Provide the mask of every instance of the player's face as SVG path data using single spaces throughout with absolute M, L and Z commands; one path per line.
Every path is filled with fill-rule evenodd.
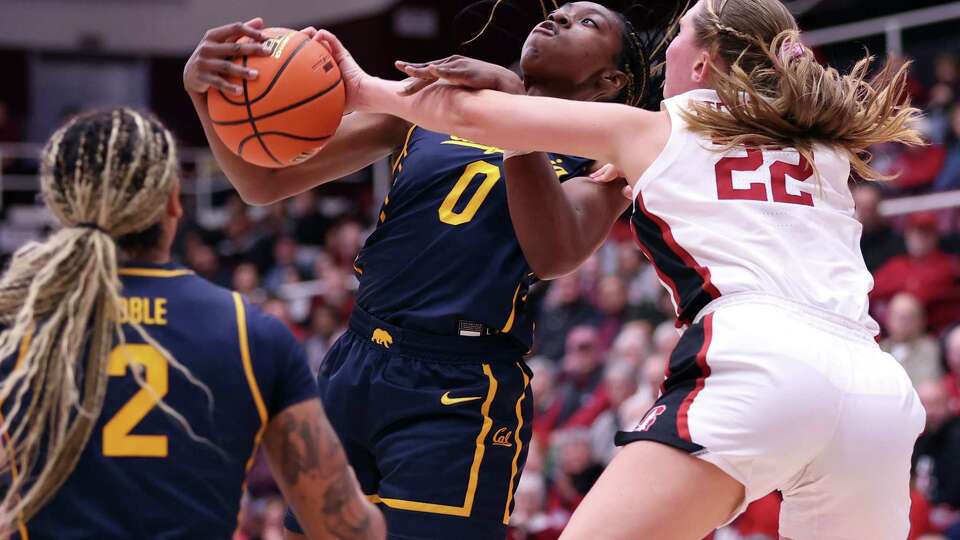
M 621 50 L 623 26 L 617 15 L 601 5 L 590 2 L 573 2 L 564 5 L 552 13 L 530 33 L 523 47 L 520 65 L 526 79 L 568 80 L 571 85 L 582 85 L 606 71 L 617 69 L 614 62 Z
M 708 73 L 707 67 L 708 53 L 704 48 L 697 43 L 695 32 L 694 21 L 703 9 L 703 0 L 699 0 L 682 18 L 680 22 L 680 31 L 669 47 L 666 53 L 666 69 L 665 76 L 664 97 L 669 98 L 705 86 Z

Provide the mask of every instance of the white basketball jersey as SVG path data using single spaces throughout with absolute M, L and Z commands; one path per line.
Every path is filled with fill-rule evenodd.
M 868 294 L 874 285 L 860 251 L 861 225 L 854 217 L 854 202 L 848 184 L 850 165 L 846 156 L 826 146 L 814 149 L 815 172 L 797 151 L 736 148 L 726 152 L 706 138 L 690 131 L 681 113 L 694 100 L 720 107 L 718 95 L 712 90 L 696 90 L 662 102 L 671 117 L 672 133 L 665 149 L 634 187 L 633 229 L 642 250 L 656 268 L 660 280 L 670 292 L 680 323 L 689 324 L 703 307 L 720 296 L 744 292 L 766 293 L 823 309 L 859 322 L 875 335 L 880 330 L 868 313 Z

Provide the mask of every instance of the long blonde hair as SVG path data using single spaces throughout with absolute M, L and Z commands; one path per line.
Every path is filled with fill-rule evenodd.
M 127 108 L 78 116 L 56 131 L 44 148 L 41 167 L 41 187 L 45 202 L 63 227 L 43 241 L 29 243 L 18 250 L 0 281 L 0 359 L 10 360 L 19 351 L 16 368 L 0 382 L 0 399 L 6 415 L 2 427 L 5 450 L 2 472 L 10 475 L 11 481 L 0 505 L 0 534 L 10 530 L 15 519 L 29 519 L 55 494 L 77 463 L 102 409 L 108 380 L 107 357 L 116 339 L 122 340 L 117 239 L 142 231 L 157 223 L 177 182 L 177 158 L 173 135 L 157 120 Z M 156 346 L 139 326 L 140 335 Z M 169 352 L 157 347 L 171 361 Z
M 739 146 L 795 148 L 812 162 L 813 147 L 818 144 L 829 145 L 847 154 L 854 172 L 864 179 L 888 179 L 870 166 L 867 150 L 871 145 L 887 142 L 922 144 L 922 139 L 914 127 L 921 113 L 910 105 L 906 91 L 908 65 L 889 62 L 873 76 L 869 75 L 873 57 L 862 58 L 847 75 L 833 68 L 820 65 L 811 50 L 802 45 L 796 19 L 779 0 L 701 0 L 703 8 L 693 22 L 698 45 L 708 48 L 720 65 L 713 65 L 713 86 L 726 108 L 718 110 L 706 104 L 697 104 L 684 116 L 691 129 L 728 148 Z

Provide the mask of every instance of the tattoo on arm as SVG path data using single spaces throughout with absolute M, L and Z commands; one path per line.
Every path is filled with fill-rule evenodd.
M 356 496 L 356 490 L 352 471 L 347 465 L 341 444 L 325 418 L 311 415 L 283 415 L 278 419 L 281 442 L 280 472 L 287 484 L 292 487 L 304 480 L 325 486 L 322 503 L 312 510 L 321 512 L 326 529 L 338 539 L 366 538 L 371 526 L 371 519 L 364 500 Z

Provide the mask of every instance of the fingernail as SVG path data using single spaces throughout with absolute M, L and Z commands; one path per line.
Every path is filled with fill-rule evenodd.
M 258 75 L 258 70 L 254 69 L 248 69 L 248 75 L 252 77 L 257 77 Z

